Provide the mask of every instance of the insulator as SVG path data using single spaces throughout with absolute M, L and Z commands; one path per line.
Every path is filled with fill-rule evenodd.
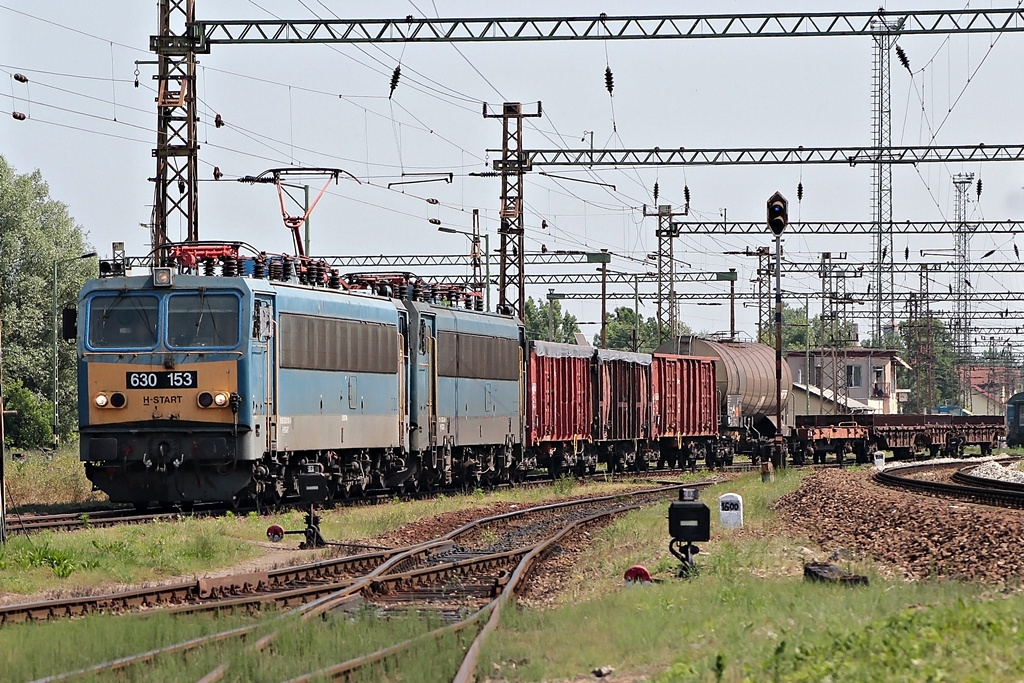
M 611 96 L 613 93 L 614 83 L 614 79 L 612 71 L 609 66 L 606 66 L 605 77 L 605 82 L 606 88 Z
M 236 257 L 228 255 L 223 257 L 222 273 L 224 277 L 238 277 L 238 260 Z
M 184 181 L 179 180 L 177 184 L 178 189 L 180 194 L 184 194 L 186 190 L 186 185 Z
M 254 259 L 253 270 L 253 279 L 265 279 L 267 272 L 267 265 L 265 257 L 261 256 Z
M 337 290 L 341 288 L 341 278 L 339 273 L 337 269 L 330 269 L 330 276 L 328 284 L 329 288 Z
M 440 219 L 436 218 L 432 218 L 428 219 L 429 223 L 435 225 L 441 225 L 441 223 Z
M 222 128 L 225 124 L 223 119 L 220 114 L 216 114 L 214 121 L 216 128 Z
M 473 298 L 474 300 L 474 310 L 478 312 L 483 312 L 483 307 L 484 302 L 482 296 L 477 296 Z
M 900 45 L 896 45 L 896 51 L 897 55 L 900 62 L 908 72 L 912 73 L 910 66 L 909 60 L 905 52 Z
M 326 284 L 329 271 L 329 267 L 325 261 L 321 260 L 317 264 L 317 285 L 322 286 Z
M 977 181 L 976 190 L 976 194 L 979 199 L 982 193 L 983 185 L 982 180 L 980 177 Z
M 431 301 L 436 302 L 440 301 L 440 294 L 438 286 L 436 284 L 432 284 L 430 288 L 430 297 Z
M 690 191 L 688 187 L 688 185 L 684 185 L 684 199 L 686 204 L 689 205 L 690 203 L 691 198 Z
M 659 196 L 659 183 L 656 181 L 653 188 L 653 197 L 654 203 L 656 206 Z
M 282 266 L 281 281 L 288 281 L 292 279 L 294 273 L 293 266 L 293 260 L 287 256 L 282 257 Z
M 882 260 L 884 261 L 887 255 L 887 247 L 883 247 L 881 255 Z
M 401 74 L 401 68 L 399 64 L 395 68 L 391 77 L 389 98 L 390 100 L 399 83 Z
M 23 113 L 15 111 L 16 112 L 12 112 L 12 117 L 16 120 L 17 120 L 21 121 L 26 120 L 26 115 Z
M 439 204 L 439 200 L 435 198 L 427 198 L 426 201 L 429 204 L 435 205 Z
M 905 261 L 909 260 L 909 247 L 908 245 L 905 249 Z
M 1013 247 L 1014 249 L 1015 256 L 1019 261 L 1019 250 L 1016 244 L 1014 243 Z
M 28 83 L 28 77 L 23 74 L 19 73 L 15 73 L 14 78 L 17 82 L 24 83 Z
M 797 190 L 797 197 L 798 201 L 802 201 L 803 195 L 803 186 L 802 181 L 798 183 Z
M 283 270 L 283 265 L 281 261 L 275 259 L 269 262 L 269 278 L 276 281 L 282 280 Z
M 543 229 L 547 229 L 548 225 L 546 219 L 542 219 L 541 224 L 541 228 Z
M 996 250 L 992 249 L 984 254 L 981 258 L 987 258 L 993 255 L 994 254 Z
M 223 176 L 223 174 L 219 168 L 215 166 L 213 170 L 213 178 L 216 180 L 220 180 Z
M 204 273 L 205 276 L 211 276 L 211 277 L 215 275 L 215 267 L 216 263 L 214 259 L 210 258 L 203 259 Z

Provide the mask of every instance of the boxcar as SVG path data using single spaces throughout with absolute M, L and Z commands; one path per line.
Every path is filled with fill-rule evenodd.
M 592 347 L 539 341 L 531 341 L 529 349 L 527 388 L 528 400 L 526 437 L 528 446 L 536 456 L 538 465 L 545 467 L 554 475 L 568 468 L 577 471 L 593 471 L 596 467 L 596 455 L 589 446 L 592 441 L 593 376 L 591 367 L 595 351 Z
M 595 421 L 593 435 L 594 440 L 599 443 L 600 459 L 606 461 L 612 470 L 646 468 L 646 453 L 638 453 L 638 447 L 650 437 L 650 374 L 652 355 L 600 349 L 595 352 L 594 373 L 594 411 Z
M 704 459 L 713 448 L 718 434 L 718 403 L 715 384 L 715 360 L 711 358 L 656 353 L 653 357 L 651 369 L 651 439 L 659 451 L 659 466 L 666 464 L 671 467 L 684 464 L 694 468 L 698 459 Z

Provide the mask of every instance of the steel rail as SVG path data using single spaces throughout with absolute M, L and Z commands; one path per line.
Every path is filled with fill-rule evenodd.
M 337 680 L 385 659 L 402 653 L 419 643 L 428 640 L 438 640 L 450 634 L 464 630 L 478 622 L 485 615 L 489 614 L 489 618 L 467 651 L 454 681 L 471 680 L 465 677 L 475 671 L 481 647 L 485 639 L 496 627 L 500 619 L 501 608 L 520 586 L 520 582 L 530 569 L 534 561 L 572 531 L 606 517 L 617 515 L 636 509 L 641 505 L 630 505 L 611 510 L 605 510 L 571 522 L 543 541 L 500 555 L 517 557 L 518 561 L 503 588 L 497 597 L 465 619 L 366 655 L 290 679 L 286 683 L 307 683 L 318 678 L 330 676 Z M 464 669 L 470 673 L 463 674 Z
M 524 41 L 675 39 L 709 39 L 716 38 L 856 36 L 1018 32 L 1024 29 L 1024 10 L 1018 8 L 949 10 L 723 14 L 713 15 L 599 15 L 568 17 L 470 18 L 417 18 L 410 15 L 402 19 L 200 20 L 189 26 L 188 34 L 197 51 L 204 52 L 218 44 L 317 43 L 499 42 Z
M 889 469 L 874 473 L 873 478 L 877 483 L 891 488 L 922 493 L 938 497 L 958 499 L 989 506 L 1024 509 L 1024 491 L 1010 490 L 1002 488 L 978 487 L 915 479 L 897 474 L 897 470 L 902 471 L 917 472 L 930 468 L 927 466 L 920 467 L 905 467 Z M 931 470 L 948 466 L 948 465 L 939 464 L 930 466 Z

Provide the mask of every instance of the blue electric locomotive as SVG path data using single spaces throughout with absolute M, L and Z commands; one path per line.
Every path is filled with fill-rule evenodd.
M 105 277 L 88 282 L 80 294 L 78 336 L 81 454 L 89 479 L 113 501 L 137 504 L 235 500 L 271 503 L 298 492 L 303 477 L 316 477 L 330 496 L 356 495 L 369 490 L 405 490 L 449 484 L 473 486 L 517 479 L 528 469 L 522 453 L 524 342 L 522 325 L 510 317 L 463 310 L 456 306 L 473 301 L 463 293 L 443 299 L 408 277 L 342 279 L 320 262 L 274 257 L 239 258 L 238 245 L 175 247 L 176 268 L 156 268 L 144 275 L 125 275 L 122 264 L 110 264 Z

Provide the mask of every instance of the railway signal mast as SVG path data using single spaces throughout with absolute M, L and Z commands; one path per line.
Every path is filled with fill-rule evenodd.
M 776 365 L 776 429 L 774 455 L 773 459 L 776 466 L 785 467 L 785 458 L 782 429 L 782 312 L 781 269 L 781 236 L 788 223 L 788 202 L 778 190 L 767 201 L 767 225 L 775 237 L 775 305 L 774 326 Z

